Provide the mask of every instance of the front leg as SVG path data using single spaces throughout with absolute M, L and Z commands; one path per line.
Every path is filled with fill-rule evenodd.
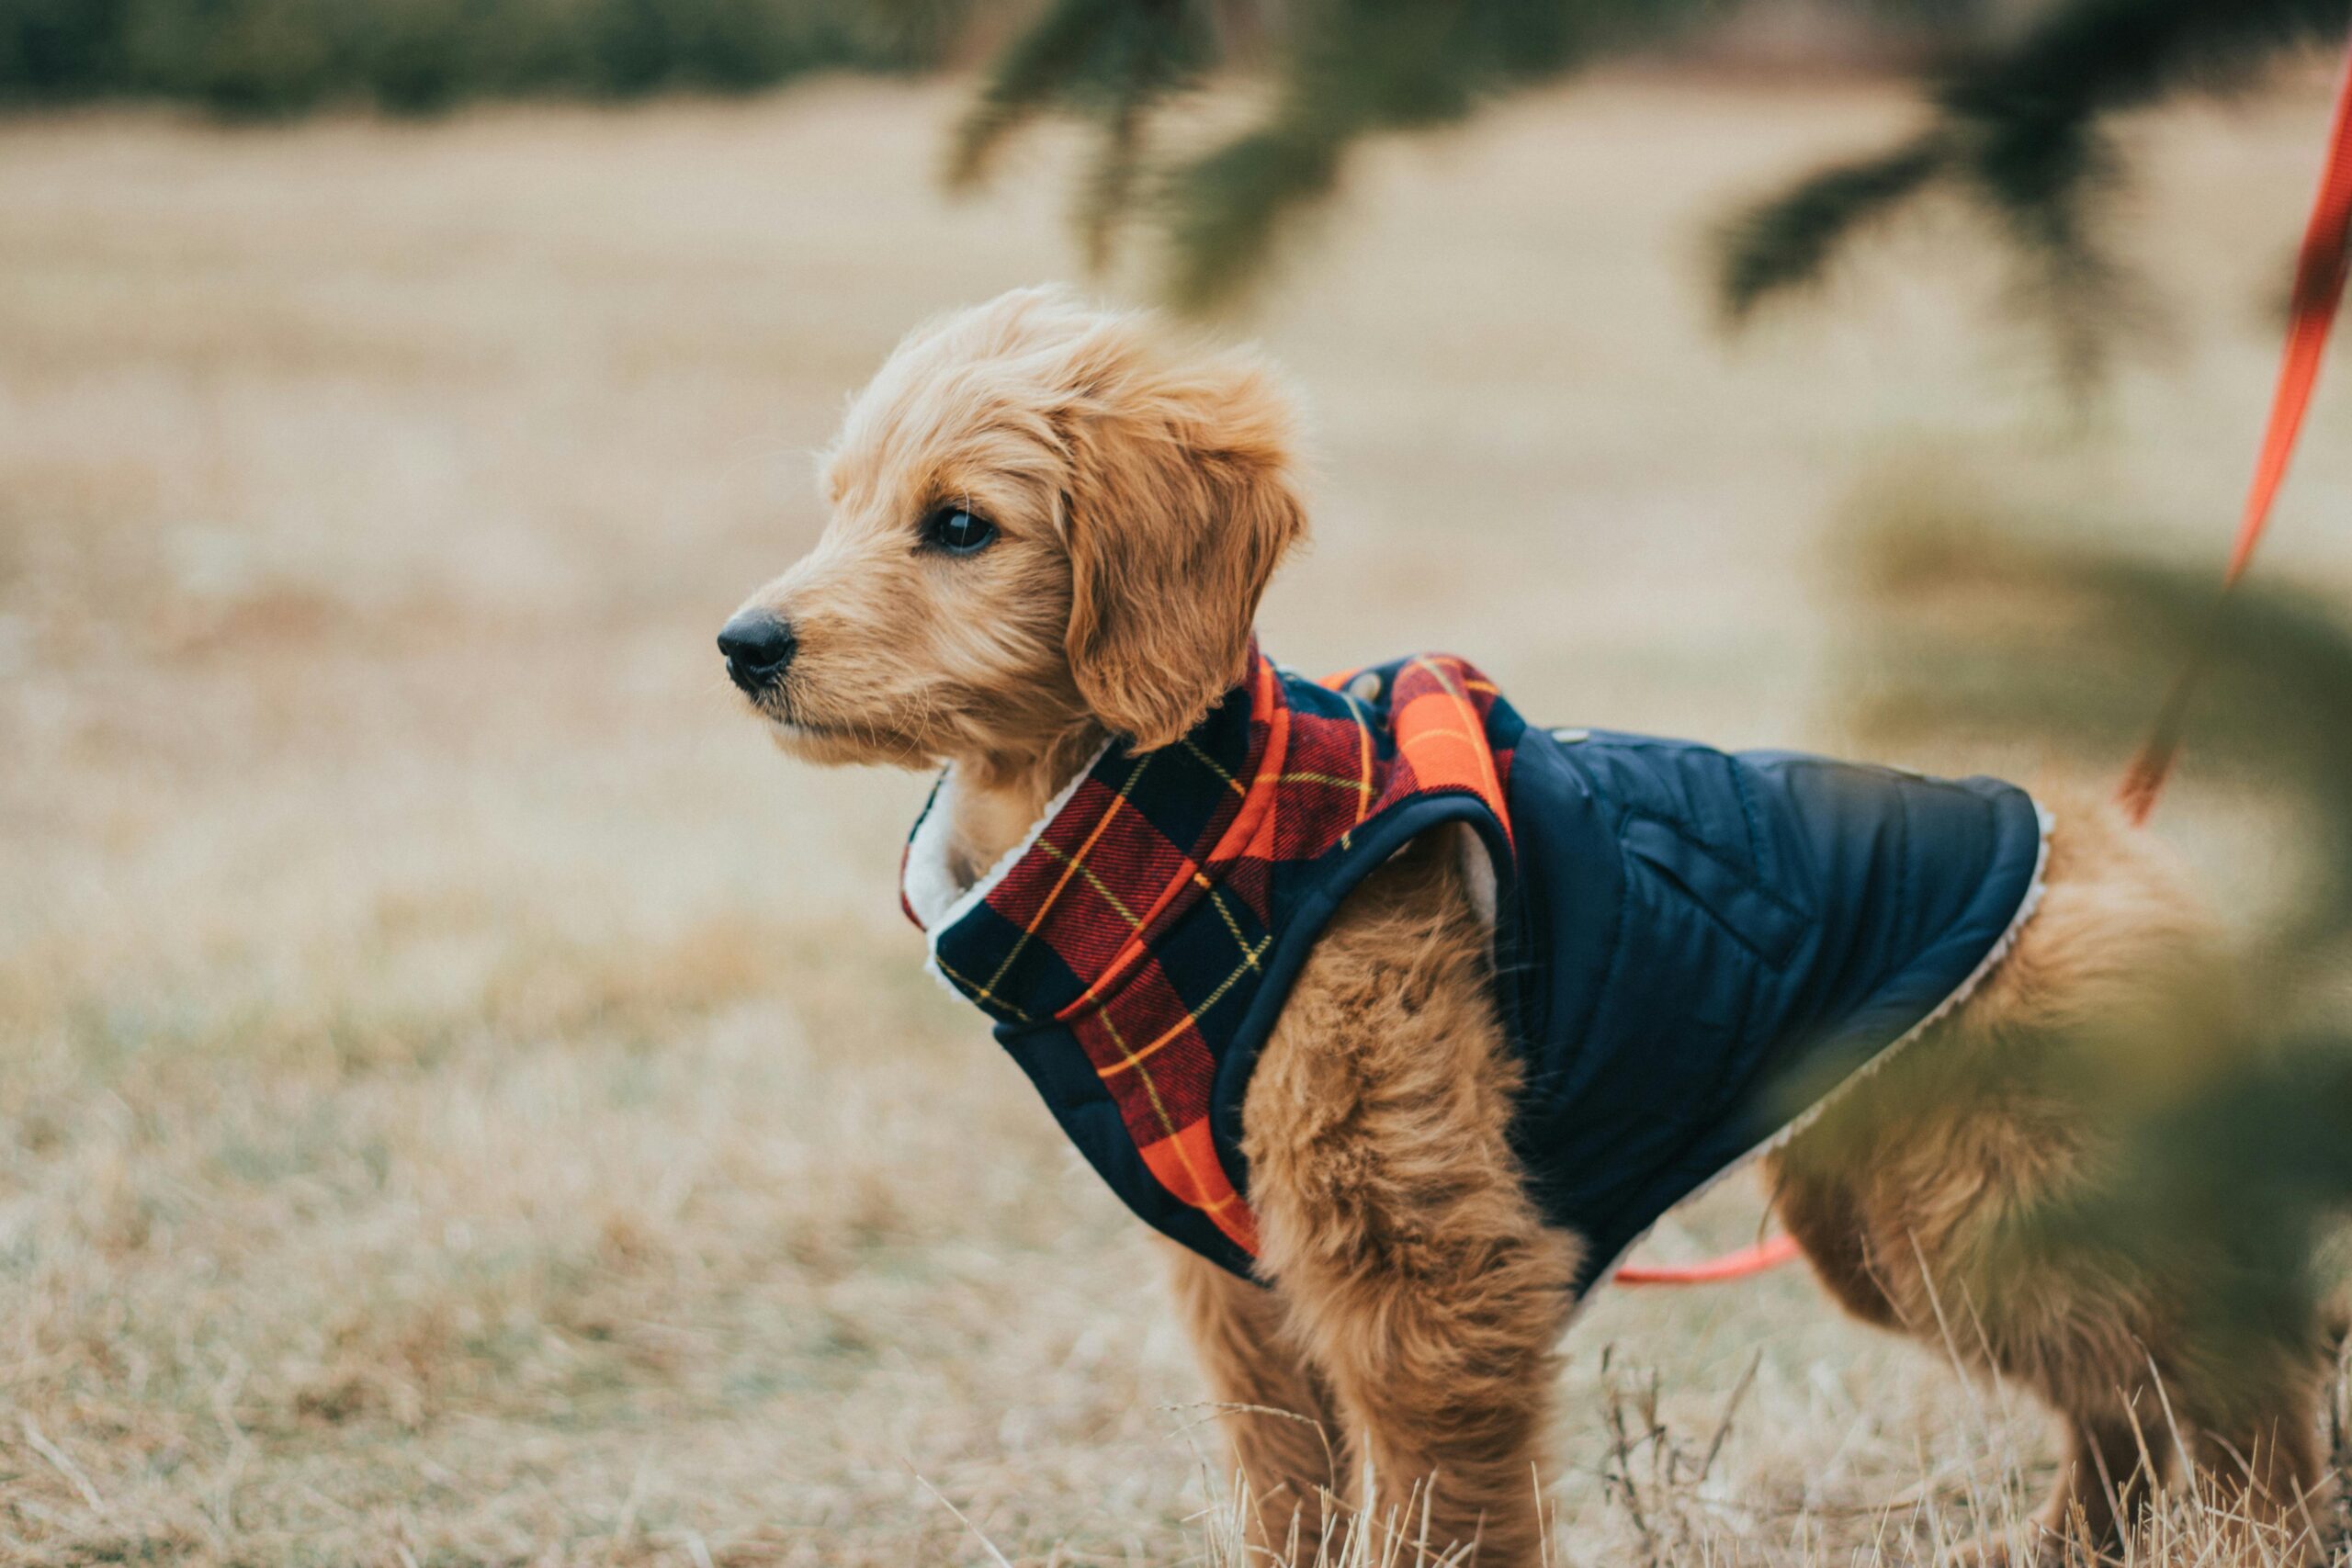
M 1244 1108 L 1245 1141 L 1266 1272 L 1332 1393 L 1351 1437 L 1350 1460 L 1371 1478 L 1363 1503 L 1374 1529 L 1394 1521 L 1417 1539 L 1427 1500 L 1430 1551 L 1476 1541 L 1481 1568 L 1516 1568 L 1540 1561 L 1539 1465 L 1577 1248 L 1572 1238 L 1544 1227 L 1507 1139 L 1518 1071 L 1497 1022 L 1489 992 L 1486 934 L 1442 847 L 1417 847 L 1369 879 L 1336 917 L 1299 979 L 1260 1063 Z
M 1343 1442 L 1329 1394 L 1292 1336 L 1273 1293 L 1180 1247 L 1170 1247 L 1171 1284 L 1214 1400 L 1226 1408 L 1219 1412 L 1261 1530 L 1262 1546 L 1283 1551 L 1295 1529 L 1302 1549 L 1310 1556 L 1322 1530 L 1325 1502 L 1335 1483 L 1335 1459 Z

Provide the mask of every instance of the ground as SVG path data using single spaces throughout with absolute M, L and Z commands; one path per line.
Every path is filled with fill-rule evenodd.
M 14 1563 L 1182 1562 L 1225 1554 L 1222 1461 L 1145 1239 L 1072 1156 L 973 1018 L 926 982 L 890 884 L 923 779 L 810 773 L 775 755 L 728 691 L 709 639 L 738 600 L 808 545 L 821 518 L 808 472 L 843 397 L 925 312 L 1078 269 L 1058 220 L 1065 148 L 1040 145 L 991 196 L 949 205 L 933 183 L 955 87 L 825 84 L 770 100 L 227 130 L 121 112 L 0 125 L 0 1559 Z M 2218 559 L 2268 390 L 2276 302 L 2307 192 L 2323 103 L 2303 83 L 2237 108 L 2196 105 L 2132 130 L 2153 162 L 2123 217 L 2151 258 L 2165 317 L 2094 408 L 2058 396 L 2033 337 L 1988 325 L 2004 280 L 1980 239 L 1949 213 L 1888 236 L 1829 301 L 1726 345 L 1704 303 L 1704 232 L 1732 197 L 1908 122 L 1890 88 L 1620 79 L 1521 105 L 1437 145 L 1382 149 L 1254 322 L 1314 412 L 1316 545 L 1278 582 L 1261 621 L 1272 648 L 1309 669 L 1440 646 L 1475 655 L 1533 716 L 1755 743 L 1852 744 L 1841 542 L 1860 513 L 1923 495 L 2015 518 L 2076 512 Z M 1603 1296 L 1573 1334 L 1550 1489 L 1564 1561 L 1914 1562 L 2010 1517 L 2050 1463 L 2039 1418 L 1838 1316 L 1799 1270 L 1726 1289 Z M 2322 407 L 2270 570 L 2351 581 L 2352 398 Z M 1652 1253 L 1686 1258 L 1754 1233 L 1759 1200 L 1738 1183 L 1663 1227 Z M 2240 904 L 2263 868 L 2217 854 L 2195 777 L 2168 825 Z

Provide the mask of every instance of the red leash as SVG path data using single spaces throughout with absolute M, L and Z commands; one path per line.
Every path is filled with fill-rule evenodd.
M 2292 297 L 2290 326 L 2267 432 L 2222 590 L 2222 604 L 2242 577 L 2269 521 L 2303 425 L 2352 262 L 2346 241 L 2352 241 L 2352 63 L 2348 66 L 2336 103 L 2324 176 L 2301 253 Z M 2212 650 L 2218 611 L 2161 708 L 2152 732 L 2127 773 L 2118 796 L 2134 824 L 2147 819 L 2173 765 L 2191 694 Z
M 1795 1259 L 1801 1251 L 1793 1238 L 1783 1234 L 1698 1265 L 1684 1267 L 1621 1267 L 1612 1277 L 1616 1283 L 1626 1285 L 1690 1285 L 1724 1281 L 1764 1272 Z
M 2149 817 L 2175 761 L 2188 703 L 2212 650 L 2220 609 L 2246 570 L 2270 519 L 2301 431 L 2352 266 L 2352 59 L 2348 61 L 2335 108 L 2323 180 L 2301 247 L 2292 297 L 2290 326 L 2269 419 L 2243 517 L 2226 570 L 2216 615 L 2169 693 L 2150 735 L 2126 773 L 2118 798 L 2135 825 Z M 1709 1261 L 1688 1267 L 1620 1268 L 1613 1279 L 1626 1285 L 1694 1285 L 1746 1278 L 1785 1264 L 1801 1255 L 1794 1239 L 1784 1234 Z

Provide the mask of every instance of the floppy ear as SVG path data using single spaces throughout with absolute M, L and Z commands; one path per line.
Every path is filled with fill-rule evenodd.
M 1243 358 L 1195 360 L 1171 373 L 1138 372 L 1132 364 L 1109 368 L 1069 411 L 1065 432 L 1073 463 L 1065 525 L 1074 581 L 1066 649 L 1078 688 L 1097 718 L 1142 751 L 1172 743 L 1201 721 L 1218 697 L 1240 681 L 1259 601 L 1278 562 L 1305 531 L 1305 512 L 1292 476 L 1292 420 L 1286 401 L 1265 371 Z

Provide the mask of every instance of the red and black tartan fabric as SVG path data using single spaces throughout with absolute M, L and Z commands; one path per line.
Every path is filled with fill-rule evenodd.
M 1311 942 L 1278 945 L 1276 932 L 1318 930 L 1347 888 L 1409 838 L 1447 818 L 1471 818 L 1507 855 L 1506 787 L 1522 722 L 1477 669 L 1451 656 L 1422 656 L 1319 683 L 1278 670 L 1252 647 L 1249 678 L 1181 742 L 1141 754 L 1108 748 L 1027 843 L 960 900 L 930 935 L 937 974 L 987 1013 L 1088 1158 L 1142 1217 L 1189 1246 L 1246 1273 L 1259 1246 L 1233 1128 L 1216 1125 L 1238 1111 L 1237 1092 Z

